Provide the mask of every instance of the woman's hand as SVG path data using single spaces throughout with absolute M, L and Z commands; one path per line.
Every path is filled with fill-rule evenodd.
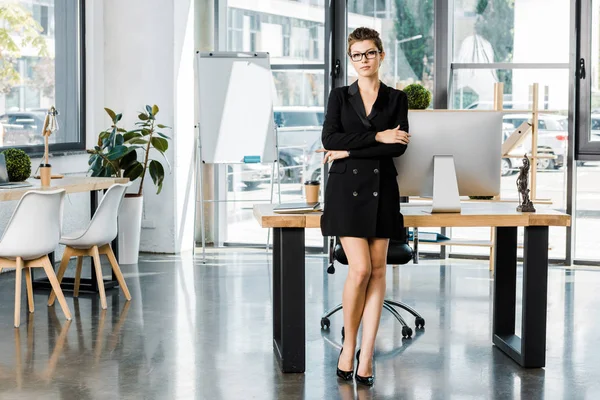
M 400 126 L 393 129 L 389 129 L 385 131 L 379 132 L 376 135 L 376 141 L 381 143 L 390 144 L 397 144 L 395 143 L 408 144 L 409 142 L 410 134 L 404 131 L 400 130 Z
M 335 160 L 337 160 L 349 157 L 349 152 L 345 150 L 341 150 L 329 151 L 325 149 L 322 148 L 315 151 L 318 153 L 324 152 L 326 153 L 323 160 L 323 164 L 327 163 L 327 162 L 331 163 Z

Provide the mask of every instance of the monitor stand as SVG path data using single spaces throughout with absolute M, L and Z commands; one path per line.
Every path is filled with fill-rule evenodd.
M 433 193 L 433 202 L 432 213 L 461 213 L 461 208 L 454 160 L 452 155 L 434 155 Z

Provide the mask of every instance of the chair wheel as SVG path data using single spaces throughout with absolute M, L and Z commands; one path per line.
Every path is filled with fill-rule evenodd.
M 325 317 L 321 319 L 321 329 L 329 329 L 330 325 L 330 320 L 326 317 Z
M 342 338 L 346 337 L 345 336 L 345 331 L 344 327 L 342 327 L 341 332 Z
M 423 329 L 425 324 L 425 320 L 423 318 L 419 317 L 418 316 L 415 320 L 415 323 L 416 329 Z
M 410 338 L 412 335 L 412 330 L 411 328 L 407 326 L 403 326 L 402 329 L 402 336 L 406 338 Z

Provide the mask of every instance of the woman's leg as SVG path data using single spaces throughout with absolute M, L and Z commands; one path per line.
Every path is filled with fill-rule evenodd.
M 353 363 L 358 331 L 365 303 L 365 296 L 371 272 L 371 265 L 368 240 L 364 238 L 348 237 L 339 237 L 348 260 L 348 275 L 344 287 L 342 299 L 345 336 L 343 346 L 343 350 L 338 367 L 344 371 L 349 371 L 353 369 Z
M 363 327 L 360 357 L 360 370 L 355 373 L 361 376 L 372 376 L 372 360 L 375 342 L 380 320 L 386 288 L 386 265 L 388 245 L 389 239 L 373 238 L 369 240 L 369 244 L 371 267 L 371 275 L 368 283 L 362 320 Z

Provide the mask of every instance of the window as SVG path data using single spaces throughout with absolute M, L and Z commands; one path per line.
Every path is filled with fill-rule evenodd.
M 382 40 L 386 56 L 380 71 L 380 79 L 389 86 L 401 89 L 409 84 L 417 82 L 422 84 L 433 92 L 434 51 L 433 42 L 434 25 L 433 0 L 406 0 L 396 1 L 374 0 L 350 0 L 348 4 L 348 33 L 361 26 L 366 26 L 378 31 Z M 352 83 L 357 77 L 356 73 L 348 61 L 348 84 Z
M 0 75 L 7 77 L 0 84 L 0 116 L 1 130 L 0 147 L 19 147 L 34 153 L 43 152 L 43 138 L 41 133 L 47 110 L 54 105 L 59 112 L 59 130 L 50 136 L 51 150 L 78 149 L 85 148 L 80 134 L 83 121 L 80 104 L 81 92 L 81 71 L 83 64 L 80 59 L 81 36 L 72 34 L 81 30 L 79 0 L 68 0 L 55 3 L 55 0 L 20 0 L 20 1 L 0 3 L 0 48 L 3 58 L 0 62 Z M 11 39 L 18 50 L 11 49 Z M 25 21 L 22 27 L 18 24 L 20 20 Z
M 298 127 L 321 126 L 324 118 L 324 112 L 322 108 L 316 107 L 302 107 L 301 109 L 295 110 L 288 110 L 274 109 L 274 115 L 275 121 L 278 127 Z
M 313 156 L 314 150 L 319 144 L 324 111 L 325 87 L 324 64 L 324 27 L 325 13 L 323 0 L 289 0 L 250 2 L 243 0 L 228 0 L 228 51 L 246 51 L 269 52 L 273 78 L 275 86 L 274 117 L 277 127 L 281 188 L 280 194 L 275 183 L 273 190 L 273 200 L 278 202 L 278 195 L 286 202 L 301 201 L 303 197 L 303 180 L 319 177 L 321 160 Z M 267 234 L 253 223 L 250 227 L 247 223 L 253 212 L 246 201 L 251 200 L 257 202 L 269 200 L 271 196 L 271 178 L 273 174 L 271 164 L 227 165 L 227 180 L 226 205 L 219 203 L 220 210 L 227 208 L 226 214 L 234 217 L 219 221 L 219 243 L 249 243 L 265 245 Z M 323 239 L 318 230 L 306 231 L 306 243 L 310 246 L 322 246 Z
M 574 83 L 579 86 L 577 102 L 576 155 L 577 163 L 576 174 L 576 189 L 573 214 L 576 218 L 574 231 L 575 253 L 575 259 L 597 262 L 600 258 L 600 248 L 598 244 L 596 232 L 600 229 L 600 192 L 598 182 L 600 178 L 600 40 L 600 0 L 585 0 L 578 3 L 580 7 L 579 14 L 581 19 L 577 22 L 579 47 L 575 51 L 575 58 L 577 64 Z M 581 73 L 580 65 L 585 68 L 585 74 Z
M 577 149 L 577 158 L 585 161 L 600 160 L 600 136 L 594 128 L 594 120 L 600 116 L 600 42 L 599 38 L 600 32 L 600 0 L 581 1 L 579 40 L 580 45 L 577 50 L 578 70 L 578 78 L 575 82 L 579 85 L 579 119 Z M 585 70 L 585 74 L 581 74 L 581 70 Z
M 538 153 L 536 183 L 531 195 L 535 200 L 551 203 L 552 208 L 565 210 L 566 206 L 566 155 L 568 131 L 567 117 L 569 105 L 569 28 L 570 2 L 566 0 L 556 0 L 547 5 L 541 1 L 522 2 L 510 0 L 454 0 L 453 40 L 451 85 L 449 92 L 449 108 L 462 109 L 494 109 L 494 85 L 498 82 L 504 83 L 503 108 L 522 112 L 504 113 L 504 139 L 525 121 L 531 120 L 531 114 L 522 111 L 532 109 L 532 99 L 531 86 L 536 82 L 539 86 L 539 109 L 548 111 L 540 115 L 538 123 Z M 531 151 L 531 137 L 527 137 L 519 148 L 513 149 L 501 161 L 501 199 L 516 199 L 515 175 L 522 164 L 522 155 Z M 565 257 L 565 228 L 550 228 L 551 258 Z M 453 231 L 471 239 L 483 233 L 474 229 L 466 228 Z M 471 253 L 486 252 L 474 248 L 463 248 L 458 251 Z M 538 17 L 543 6 L 543 18 Z M 507 69 L 506 64 L 515 66 Z

